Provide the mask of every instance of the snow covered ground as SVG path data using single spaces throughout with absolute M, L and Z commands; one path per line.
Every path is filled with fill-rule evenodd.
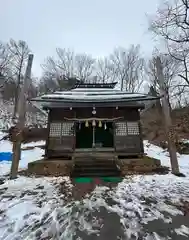
M 39 146 L 44 145 L 44 141 L 40 141 L 35 143 L 34 142 L 25 144 L 22 145 L 23 148 L 27 147 L 36 146 L 34 149 L 25 151 L 22 151 L 21 156 L 21 160 L 19 163 L 19 170 L 26 169 L 29 162 L 41 159 L 43 154 L 44 154 L 44 150 L 43 150 L 37 146 Z M 0 143 L 0 152 L 12 152 L 12 143 L 7 140 L 2 140 Z M 11 162 L 3 161 L 4 162 L 0 162 L 0 176 L 7 174 L 10 172 Z M 5 135 L 7 135 L 1 132 L 0 133 L 0 140 Z
M 0 185 L 0 239 L 4 240 L 55 239 L 72 240 L 101 239 L 105 240 L 128 239 L 145 239 L 149 240 L 164 239 L 189 239 L 189 155 L 178 155 L 179 163 L 181 170 L 187 176 L 183 178 L 176 177 L 171 174 L 163 175 L 134 176 L 125 177 L 121 183 L 107 184 L 97 186 L 93 183 L 88 186 L 80 184 L 74 186 L 69 178 L 62 177 L 56 178 L 51 177 L 37 178 L 29 178 L 21 176 L 16 180 L 6 180 L 4 184 Z M 160 159 L 163 165 L 170 166 L 169 161 L 169 154 L 161 148 L 144 141 L 145 147 L 145 152 L 150 156 Z M 28 162 L 38 159 L 43 152 L 38 146 L 31 150 L 23 150 L 20 168 L 27 167 Z M 0 151 L 11 150 L 11 144 L 7 141 L 3 141 L 0 145 Z M 1 173 L 9 171 L 10 165 L 4 162 L 0 163 Z M 91 189 L 88 193 L 81 198 L 77 193 L 78 189 L 85 191 L 87 187 Z

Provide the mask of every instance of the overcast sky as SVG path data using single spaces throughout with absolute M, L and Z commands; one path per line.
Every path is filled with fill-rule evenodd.
M 40 65 L 46 56 L 55 54 L 56 47 L 71 48 L 78 52 L 83 52 L 91 54 L 95 57 L 107 55 L 111 53 L 114 47 L 118 46 L 129 47 L 130 44 L 140 44 L 144 54 L 149 55 L 152 50 L 154 43 L 152 38 L 147 30 L 147 19 L 146 14 L 150 14 L 155 13 L 159 0 L 0 0 L 0 41 L 7 41 L 11 38 L 18 40 L 25 40 L 34 54 L 34 58 L 33 74 L 39 76 L 41 72 Z

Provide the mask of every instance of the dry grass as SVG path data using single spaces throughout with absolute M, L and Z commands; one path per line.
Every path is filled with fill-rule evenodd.
M 154 108 L 147 111 L 143 114 L 141 118 L 143 129 L 144 138 L 155 144 L 160 146 L 164 148 L 167 148 L 166 141 L 167 140 L 165 132 L 164 123 L 164 117 L 161 111 L 160 111 L 156 108 Z M 189 146 L 184 146 L 180 143 L 182 138 L 183 139 L 189 139 L 189 107 L 184 107 L 186 108 L 174 109 L 171 114 L 172 117 L 172 121 L 174 128 L 175 141 L 177 145 L 178 151 L 182 151 L 183 150 L 189 152 Z

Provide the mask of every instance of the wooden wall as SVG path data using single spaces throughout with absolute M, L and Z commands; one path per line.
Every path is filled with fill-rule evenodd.
M 96 109 L 96 117 L 105 118 L 124 117 L 125 120 L 130 121 L 135 121 L 139 120 L 140 116 L 137 108 L 120 108 L 118 109 L 114 108 L 100 108 Z M 93 116 L 92 111 L 94 110 L 91 108 L 85 108 L 79 109 L 73 109 L 72 110 L 68 109 L 54 109 L 50 111 L 49 116 L 50 116 L 49 119 L 51 122 L 54 121 L 59 121 L 59 120 L 63 121 L 65 117 L 68 118 L 75 118 L 73 117 L 80 118 L 89 118 Z
M 139 154 L 143 153 L 143 144 L 142 140 L 141 129 L 139 135 L 125 135 L 117 136 L 114 130 L 114 146 L 117 153 L 124 154 Z M 137 108 L 97 108 L 95 116 L 101 118 L 110 118 L 123 117 L 121 121 L 128 122 L 126 121 L 133 122 L 139 122 L 139 128 L 141 128 L 140 123 L 140 115 Z M 92 111 L 94 110 L 91 108 L 84 108 L 80 109 L 78 108 L 76 109 L 54 109 L 50 111 L 49 116 L 49 122 L 61 122 L 65 121 L 65 118 L 89 118 L 93 116 Z M 65 152 L 70 153 L 74 151 L 75 145 L 75 135 L 71 136 L 62 136 L 61 139 L 56 137 L 52 138 L 52 137 L 48 139 L 47 144 L 47 153 L 51 154 L 60 155 Z M 49 130 L 49 125 L 48 128 Z

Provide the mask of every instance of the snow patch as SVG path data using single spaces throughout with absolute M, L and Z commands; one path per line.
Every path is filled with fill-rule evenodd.
M 27 147 L 33 147 L 44 146 L 45 145 L 45 141 L 36 141 L 38 142 L 33 142 L 22 144 L 22 147 L 26 148 Z
M 177 234 L 178 235 L 186 236 L 186 238 L 189 234 L 189 228 L 183 225 L 181 225 L 181 227 L 177 229 L 175 229 L 175 231 Z
M 21 152 L 21 159 L 19 162 L 19 170 L 26 169 L 28 165 L 28 163 L 33 161 L 40 160 L 44 154 L 44 150 L 38 147 L 39 146 L 44 145 L 44 141 L 40 141 L 38 142 L 33 142 L 25 144 L 22 144 L 22 147 L 34 147 L 33 149 L 25 150 Z M 3 161 L 1 162 L 0 163 L 0 176 L 7 174 L 10 172 L 11 165 L 11 161 Z M 2 140 L 1 142 L 0 140 L 0 152 L 12 152 L 12 144 L 10 141 L 6 140 Z M 2 137 L 6 134 L 0 132 L 0 137 Z
M 99 235 L 107 222 L 111 225 L 116 223 L 109 214 L 113 214 L 118 217 L 118 226 L 123 230 L 126 237 L 131 239 L 134 235 L 136 240 L 143 233 L 145 237 L 142 239 L 172 239 L 168 236 L 162 238 L 158 232 L 146 233 L 144 229 L 151 222 L 155 220 L 161 220 L 167 223 L 171 223 L 173 218 L 178 215 L 183 215 L 183 212 L 176 207 L 181 204 L 181 199 L 188 202 L 189 196 L 189 164 L 188 155 L 178 155 L 180 168 L 186 174 L 186 178 L 180 178 L 175 176 L 170 173 L 166 175 L 140 175 L 125 177 L 122 182 L 114 186 L 105 186 L 97 185 L 92 192 L 85 195 L 82 199 L 76 200 L 70 197 L 69 201 L 65 199 L 66 194 L 71 195 L 73 187 L 69 178 L 56 177 L 50 178 L 32 178 L 20 177 L 15 180 L 8 180 L 0 186 L 0 236 L 4 239 L 41 239 L 49 236 L 53 239 L 72 239 L 76 238 L 75 234 L 79 232 L 85 233 L 88 235 L 92 234 Z M 144 140 L 145 151 L 148 156 L 160 159 L 163 165 L 170 167 L 170 161 L 167 152 L 160 148 Z M 40 153 L 37 147 L 32 150 L 22 151 L 23 167 L 26 167 L 26 162 L 34 160 L 38 153 Z M 183 234 L 188 237 L 189 233 L 188 228 L 184 225 L 174 231 L 178 234 Z M 59 190 L 60 186 L 63 182 L 63 194 Z M 74 188 L 82 187 L 80 184 Z M 113 231 L 109 227 L 108 232 Z M 36 149 L 36 156 L 33 155 Z

